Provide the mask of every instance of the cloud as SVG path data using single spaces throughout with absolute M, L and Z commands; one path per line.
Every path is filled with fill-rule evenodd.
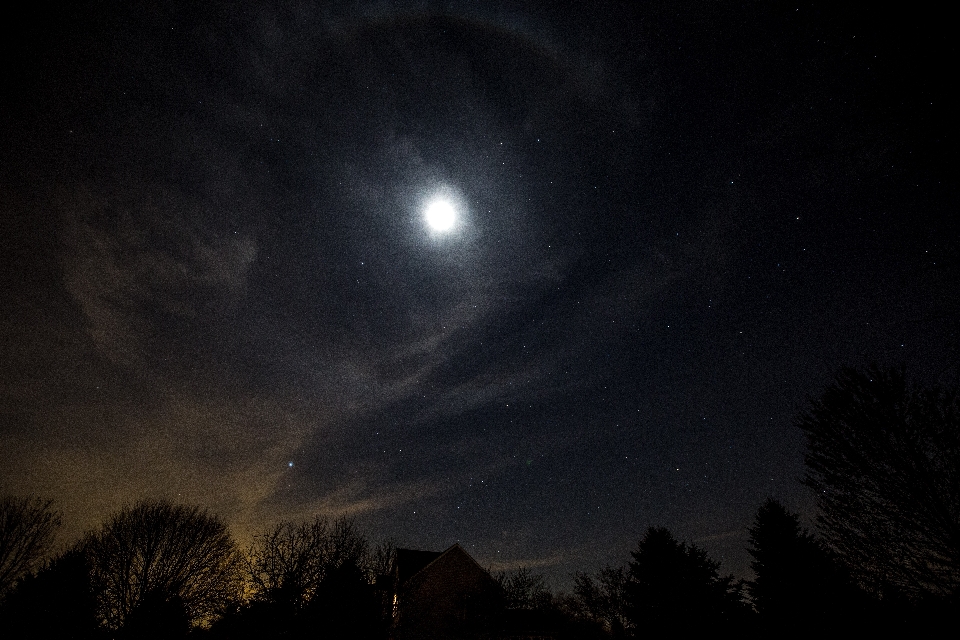
M 202 206 L 175 192 L 159 190 L 144 198 L 105 197 L 81 188 L 61 201 L 64 284 L 85 317 L 87 334 L 103 356 L 116 365 L 128 368 L 143 363 L 158 315 L 190 320 L 219 313 L 237 302 L 245 293 L 248 274 L 257 254 L 256 241 L 247 235 L 213 233 L 204 228 L 204 211 Z
M 419 482 L 374 486 L 365 481 L 354 480 L 338 488 L 303 505 L 302 510 L 305 514 L 321 513 L 336 517 L 343 516 L 351 517 L 376 511 L 388 509 L 392 510 L 404 505 L 436 496 L 444 490 L 434 482 Z
M 579 557 L 575 554 L 567 552 L 561 552 L 542 556 L 523 557 L 512 559 L 499 559 L 492 561 L 485 565 L 492 571 L 513 571 L 520 568 L 533 569 L 552 567 L 563 564 Z
M 47 408 L 35 417 L 46 433 L 61 433 L 64 437 L 37 439 L 26 433 L 7 433 L 0 442 L 4 450 L 20 452 L 16 459 L 8 459 L 0 479 L 11 490 L 57 496 L 68 517 L 65 538 L 71 539 L 98 523 L 122 505 L 142 499 L 164 498 L 203 506 L 226 519 L 242 533 L 276 516 L 265 511 L 289 471 L 287 462 L 300 445 L 306 433 L 323 425 L 317 412 L 288 401 L 259 397 L 202 397 L 193 389 L 168 389 L 152 407 L 96 404 Z

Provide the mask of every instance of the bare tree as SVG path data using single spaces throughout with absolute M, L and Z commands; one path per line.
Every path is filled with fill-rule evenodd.
M 98 595 L 101 616 L 109 628 L 122 628 L 132 613 L 145 607 L 153 607 L 158 598 L 178 603 L 191 626 L 208 623 L 242 595 L 242 559 L 226 526 L 220 519 L 198 508 L 158 501 L 141 503 L 122 509 L 98 530 L 88 535 L 81 544 L 90 561 L 93 586 Z
M 258 599 L 286 603 L 298 608 L 307 604 L 313 597 L 324 578 L 333 570 L 352 565 L 366 572 L 369 562 L 369 547 L 366 539 L 348 519 L 338 519 L 331 524 L 325 517 L 318 516 L 311 522 L 281 522 L 271 530 L 256 536 L 248 554 L 248 567 L 255 594 Z
M 574 591 L 574 599 L 580 616 L 595 621 L 613 637 L 625 637 L 630 627 L 628 613 L 627 585 L 630 577 L 624 567 L 605 566 L 594 576 L 582 573 L 575 574 Z
M 881 595 L 890 587 L 914 597 L 960 595 L 960 395 L 957 390 L 923 389 L 909 383 L 902 368 L 886 371 L 873 368 L 866 371 L 843 370 L 836 380 L 798 421 L 808 440 L 806 484 L 815 490 L 819 508 L 818 524 L 828 543 L 839 552 L 864 587 Z
M 25 575 L 36 567 L 52 547 L 56 534 L 62 523 L 61 513 L 53 509 L 53 502 L 35 497 L 18 497 L 8 496 L 0 499 L 0 598 L 14 585 L 17 579 Z
M 512 573 L 500 572 L 494 577 L 502 589 L 507 608 L 514 610 L 527 610 L 544 609 L 552 603 L 553 597 L 546 585 L 542 575 L 533 573 L 527 568 L 522 566 Z
M 390 574 L 396 555 L 396 544 L 393 539 L 388 538 L 375 546 L 370 558 L 370 568 L 375 578 Z

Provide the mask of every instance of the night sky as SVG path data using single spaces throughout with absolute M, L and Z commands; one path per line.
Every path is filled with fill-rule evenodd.
M 126 503 L 161 497 L 207 507 L 224 518 L 240 540 L 282 519 L 349 515 L 374 539 L 392 537 L 400 546 L 439 550 L 457 542 L 494 570 L 526 565 L 568 590 L 572 573 L 625 562 L 648 526 L 663 526 L 722 561 L 722 571 L 750 577 L 746 530 L 767 495 L 812 521 L 813 499 L 801 484 L 803 441 L 793 419 L 843 366 L 904 364 L 918 380 L 957 380 L 960 319 L 957 172 L 956 41 L 946 17 L 905 5 L 895 13 L 761 2 L 524 4 L 511 2 L 181 2 L 76 2 L 65 8 L 40 2 L 23 21 L 6 20 L 0 105 L 0 487 L 3 493 L 36 493 L 56 500 L 65 513 L 64 545 Z M 439 199 L 452 206 L 457 217 L 448 232 L 430 228 L 424 212 Z

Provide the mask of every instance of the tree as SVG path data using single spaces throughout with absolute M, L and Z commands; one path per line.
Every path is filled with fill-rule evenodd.
M 74 640 L 102 638 L 104 635 L 98 621 L 96 600 L 90 582 L 89 570 L 85 554 L 77 549 L 71 549 L 59 555 L 35 574 L 29 574 L 20 580 L 14 589 L 9 592 L 0 611 L 0 626 L 6 639 L 63 638 Z
M 24 576 L 37 567 L 51 548 L 62 522 L 62 515 L 52 507 L 53 502 L 35 497 L 18 497 L 8 496 L 0 499 L 0 599 L 4 596 L 15 583 L 17 579 Z
M 300 627 L 305 633 L 305 637 L 312 637 L 318 629 L 322 630 L 330 637 L 363 640 L 379 638 L 385 635 L 386 625 L 379 595 L 369 580 L 369 574 L 359 563 L 348 561 L 327 570 L 314 595 L 301 615 Z
M 242 561 L 235 544 L 225 524 L 218 518 L 198 508 L 159 502 L 143 502 L 122 509 L 98 530 L 87 535 L 81 544 L 90 564 L 92 583 L 98 598 L 100 614 L 107 627 L 121 630 L 127 623 L 140 629 L 181 607 L 188 626 L 206 625 L 242 596 Z
M 624 567 L 613 567 L 607 566 L 600 570 L 596 577 L 587 574 L 579 573 L 575 576 L 574 587 L 574 595 L 582 616 L 598 624 L 613 637 L 625 637 L 630 629 L 627 595 L 628 573 Z
M 272 529 L 256 536 L 247 556 L 247 567 L 253 592 L 253 600 L 222 620 L 213 630 L 215 636 L 231 638 L 291 637 L 334 637 L 371 638 L 384 636 L 386 623 L 382 600 L 373 583 L 378 571 L 386 573 L 394 549 L 390 543 L 380 546 L 371 554 L 367 540 L 348 519 L 338 519 L 331 524 L 326 518 L 319 516 L 308 522 L 281 522 Z
M 553 596 L 547 588 L 542 575 L 532 573 L 525 567 L 521 567 L 511 574 L 503 572 L 498 573 L 495 577 L 503 592 L 506 608 L 513 610 L 540 610 L 548 608 L 552 604 Z
M 170 594 L 166 589 L 158 588 L 146 594 L 140 603 L 131 611 L 116 638 L 123 640 L 170 640 L 186 637 L 190 630 L 190 616 L 183 599 L 178 594 Z
M 765 631 L 774 632 L 787 628 L 822 628 L 829 623 L 833 628 L 858 609 L 857 594 L 849 584 L 834 555 L 811 534 L 801 527 L 798 515 L 789 512 L 778 500 L 769 498 L 758 510 L 754 524 L 749 530 L 749 552 L 754 559 L 750 566 L 757 577 L 746 585 Z
M 845 368 L 817 401 L 797 420 L 807 439 L 805 483 L 816 492 L 819 510 L 818 525 L 828 544 L 839 553 L 862 586 L 882 597 L 898 591 L 917 601 L 928 596 L 957 598 L 960 585 L 960 407 L 957 390 L 918 387 L 908 382 L 902 369 L 883 370 L 873 367 L 863 372 Z
M 355 566 L 365 570 L 368 563 L 369 545 L 365 537 L 358 532 L 351 521 L 339 518 L 331 525 L 325 517 L 318 516 L 311 522 L 281 522 L 271 530 L 256 536 L 248 554 L 248 567 L 256 599 L 285 602 L 298 609 L 306 605 L 313 597 L 327 573 L 342 566 Z
M 370 570 L 375 579 L 387 578 L 390 573 L 396 558 L 396 544 L 394 540 L 388 538 L 375 546 L 369 558 Z
M 706 552 L 693 545 L 677 541 L 667 529 L 650 527 L 632 555 L 633 559 L 629 564 L 629 580 L 627 587 L 629 617 L 636 634 L 715 631 L 725 626 L 740 615 L 743 609 L 738 588 L 734 587 L 732 576 L 720 577 L 718 573 L 719 565 L 707 557 Z

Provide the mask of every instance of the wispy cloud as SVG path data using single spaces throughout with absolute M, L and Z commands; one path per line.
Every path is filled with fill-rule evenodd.
M 201 205 L 173 192 L 158 190 L 150 197 L 132 199 L 99 196 L 88 190 L 79 189 L 61 199 L 64 284 L 84 314 L 88 335 L 103 355 L 115 364 L 128 367 L 142 363 L 147 341 L 153 332 L 153 314 L 159 312 L 182 318 L 189 318 L 235 303 L 245 292 L 249 270 L 257 255 L 256 240 L 240 233 L 220 234 L 204 230 Z
M 554 553 L 543 556 L 531 556 L 508 559 L 497 559 L 492 561 L 486 566 L 493 571 L 513 571 L 521 568 L 534 569 L 552 567 L 563 564 L 577 557 L 575 554 L 568 552 L 561 552 L 559 553 Z

